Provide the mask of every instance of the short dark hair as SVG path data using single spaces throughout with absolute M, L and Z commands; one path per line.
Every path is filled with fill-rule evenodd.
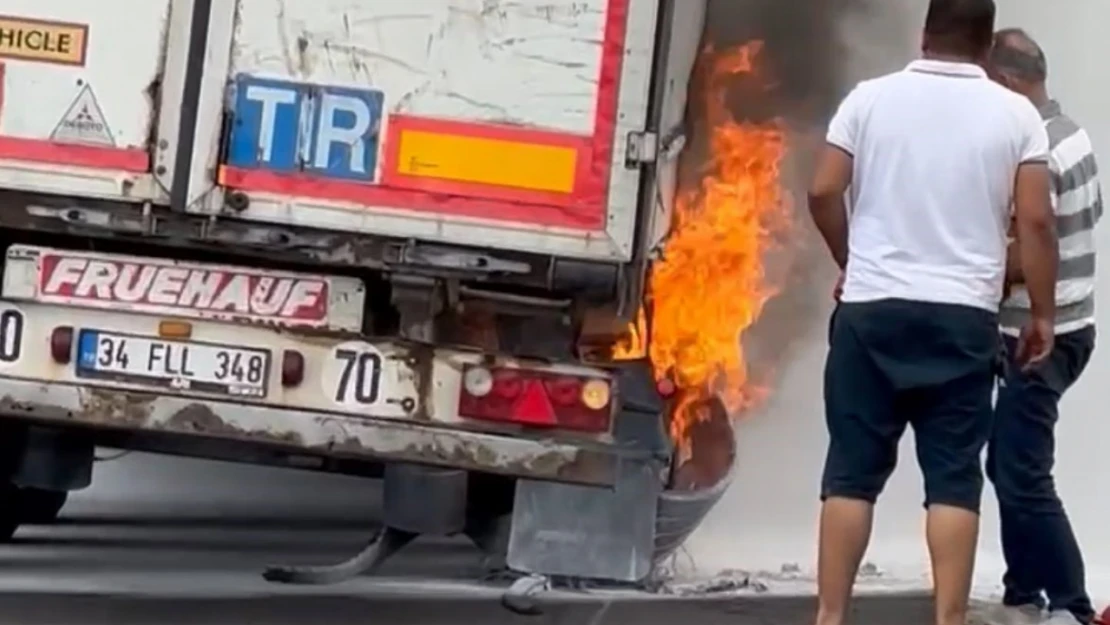
M 1009 28 L 998 31 L 995 35 L 990 55 L 990 63 L 995 69 L 1012 75 L 1017 78 L 1030 83 L 1041 83 L 1047 80 L 1048 69 L 1046 56 L 1043 50 L 1027 32 L 1019 28 Z
M 988 52 L 992 44 L 997 9 L 994 0 L 931 0 L 929 6 L 925 23 L 925 31 L 931 51 L 974 57 L 978 57 Z

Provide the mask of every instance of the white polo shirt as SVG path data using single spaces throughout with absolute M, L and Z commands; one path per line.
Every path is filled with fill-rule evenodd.
M 1021 162 L 1048 161 L 1049 142 L 1041 116 L 1029 100 L 991 81 L 980 66 L 918 59 L 902 71 L 860 83 L 842 103 L 829 125 L 827 141 L 855 157 L 850 195 L 849 254 L 841 301 L 860 302 L 891 298 L 965 305 L 997 312 L 1002 295 L 1008 229 L 1016 171 Z

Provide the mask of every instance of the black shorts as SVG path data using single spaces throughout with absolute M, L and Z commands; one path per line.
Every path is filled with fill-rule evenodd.
M 825 369 L 824 395 L 830 440 L 822 482 L 822 497 L 844 497 L 875 502 L 896 465 L 899 442 L 908 423 L 914 428 L 917 457 L 924 478 L 926 505 L 943 504 L 978 511 L 983 483 L 981 454 L 991 430 L 993 380 L 999 364 L 1000 344 L 996 314 L 972 307 L 891 299 L 864 303 L 841 303 L 830 321 L 830 347 Z

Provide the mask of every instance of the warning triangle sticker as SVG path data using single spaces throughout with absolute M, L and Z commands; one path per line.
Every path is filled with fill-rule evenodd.
M 61 120 L 51 134 L 51 140 L 62 142 L 88 144 L 115 147 L 115 142 L 102 111 L 90 85 L 86 84 L 66 111 Z
M 512 415 L 514 422 L 542 426 L 553 425 L 557 422 L 553 408 L 543 390 L 542 383 L 534 381 L 527 385 L 523 394 L 514 407 Z

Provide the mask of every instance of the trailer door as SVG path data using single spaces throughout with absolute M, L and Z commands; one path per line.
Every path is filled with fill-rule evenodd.
M 223 83 L 227 93 L 201 101 L 204 111 L 227 109 L 222 156 L 208 164 L 217 168 L 225 197 L 197 188 L 190 211 L 224 212 L 226 195 L 236 194 L 235 215 L 247 220 L 617 262 L 632 259 L 640 167 L 626 165 L 628 135 L 645 129 L 658 0 L 527 0 L 522 2 L 455 0 L 239 0 L 226 6 L 214 2 L 208 40 L 205 84 Z M 219 128 L 198 129 L 197 145 L 212 146 Z
M 0 189 L 83 197 L 140 201 L 166 201 L 174 172 L 168 147 L 175 142 L 181 72 L 171 72 L 175 59 L 167 58 L 166 42 L 173 30 L 171 12 L 179 33 L 187 27 L 192 2 L 185 0 L 50 0 L 6 0 L 0 4 Z M 175 102 L 168 111 L 159 111 L 159 103 L 167 98 Z

